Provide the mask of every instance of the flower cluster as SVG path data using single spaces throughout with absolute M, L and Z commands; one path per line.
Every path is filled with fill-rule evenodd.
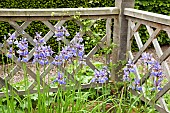
M 16 36 L 14 32 L 13 34 L 8 33 L 9 37 L 10 36 L 7 40 L 8 44 L 10 45 L 14 44 L 15 40 L 16 40 Z M 6 39 L 6 36 L 4 36 L 4 39 Z
M 43 45 L 41 44 L 45 44 L 44 39 L 43 37 L 42 39 L 41 33 L 39 34 L 40 33 L 36 33 L 35 39 L 33 40 L 36 44 L 35 49 L 35 51 L 33 55 L 34 55 L 33 63 L 37 62 L 41 65 L 47 65 L 49 63 L 48 58 L 48 57 L 52 56 L 53 52 L 54 53 L 50 47 L 50 46 Z
M 127 62 L 125 69 L 124 67 L 124 72 L 123 81 L 130 81 L 130 76 L 129 78 L 130 73 L 135 73 L 136 71 L 135 70 L 135 66 L 132 60 L 129 60 L 128 63 Z
M 124 69 L 123 81 L 127 81 L 130 82 L 131 80 L 130 74 L 131 75 L 132 74 L 136 74 L 136 68 L 135 70 L 136 67 L 132 60 L 129 60 L 128 63 L 127 63 L 125 68 Z M 140 85 L 140 80 L 136 78 L 135 77 L 133 84 L 132 82 L 133 85 L 131 87 L 132 89 L 140 91 L 141 89 L 142 91 L 142 87 Z
M 79 64 L 81 62 L 83 62 L 84 52 L 84 44 L 80 44 L 83 42 L 83 38 L 80 35 L 80 33 L 76 33 L 76 35 L 71 42 L 71 43 L 64 47 L 62 49 L 59 53 L 59 54 L 55 56 L 54 61 L 52 61 L 52 64 L 56 66 L 66 66 L 61 64 L 73 63 L 75 59 L 76 60 L 79 60 Z M 45 65 L 49 64 L 49 57 L 52 56 L 54 52 L 52 51 L 51 47 L 46 45 L 45 40 L 41 35 L 43 33 L 40 33 L 36 32 L 36 34 L 33 40 L 33 41 L 35 44 L 33 56 L 34 56 L 33 61 L 33 63 L 37 62 L 38 63 L 41 65 Z M 9 34 L 10 37 L 7 40 L 8 45 L 11 45 L 16 44 L 16 45 L 19 49 L 17 52 L 19 56 L 18 61 L 24 62 L 28 62 L 28 53 L 29 55 L 28 46 L 28 42 L 26 38 L 20 38 L 22 39 L 18 41 L 16 38 L 15 34 Z M 56 27 L 55 30 L 55 36 L 53 37 L 57 37 L 57 41 L 63 40 L 65 36 L 67 36 L 66 37 L 70 35 L 66 28 L 62 26 L 63 27 Z M 57 82 L 60 84 L 65 84 L 64 74 L 59 72 L 56 74 L 58 75 L 57 79 L 52 82 Z M 107 78 L 105 74 L 104 75 L 105 71 L 100 71 L 100 75 L 101 74 L 99 78 L 100 78 L 99 82 L 102 83 L 107 80 Z M 7 54 L 7 55 L 11 59 L 14 54 L 15 53 L 12 47 L 10 47 Z M 5 37 L 4 37 L 5 39 L 7 38 Z
M 54 61 L 51 63 L 55 65 L 55 66 L 59 66 L 63 64 L 68 61 L 69 62 L 71 62 L 75 59 L 73 58 L 77 58 L 79 61 L 83 60 L 84 52 L 84 45 L 80 43 L 84 40 L 80 37 L 80 35 L 81 34 L 77 33 L 75 38 L 73 40 L 71 44 L 66 46 L 61 49 L 63 50 L 61 50 L 59 55 L 56 55 Z
M 57 73 L 57 77 L 53 82 L 53 83 L 58 82 L 60 84 L 66 84 L 64 76 L 64 73 L 59 72 Z
M 35 42 L 36 46 L 40 46 L 40 44 L 45 44 L 44 40 L 45 39 L 41 36 L 42 32 L 38 33 L 37 31 L 36 34 L 36 35 L 33 40 Z
M 8 58 L 12 58 L 13 55 L 15 55 L 15 52 L 11 46 L 12 45 L 15 43 L 16 39 L 15 33 L 12 34 L 8 33 L 9 37 L 7 40 L 8 46 L 9 44 L 9 49 L 7 55 Z M 4 39 L 6 39 L 6 36 L 4 36 Z
M 17 52 L 19 55 L 18 61 L 24 62 L 28 62 L 28 53 L 29 55 L 28 48 L 28 42 L 26 38 L 21 38 L 19 42 L 16 38 L 16 36 L 14 32 L 12 35 L 9 33 L 8 35 L 10 36 L 7 40 L 7 42 L 9 45 L 10 48 L 9 49 L 7 55 L 8 58 L 12 58 L 15 54 L 15 50 L 14 52 L 13 47 L 10 47 L 12 45 L 13 46 L 14 43 L 19 49 Z M 6 36 L 3 38 L 6 39 Z
M 26 38 L 22 38 L 19 42 L 17 41 L 14 43 L 18 45 L 16 46 L 20 49 L 16 52 L 20 55 L 19 56 L 18 61 L 27 62 L 28 62 L 28 53 L 29 55 L 28 48 L 28 42 Z
M 99 70 L 100 71 L 96 70 L 95 71 L 94 78 L 92 78 L 91 82 L 104 83 L 108 80 L 108 77 L 110 74 L 107 68 L 107 67 L 104 66 L 103 69 Z
M 159 62 L 155 60 L 152 56 L 153 55 L 145 52 L 142 54 L 141 60 L 143 63 L 145 65 L 149 68 L 147 69 L 152 71 L 151 72 L 150 77 L 153 78 L 153 86 L 155 86 L 151 89 L 156 90 L 162 90 L 161 86 L 161 82 L 163 79 L 163 75 L 161 66 Z
M 63 66 L 65 64 L 69 63 L 73 63 L 74 60 L 78 60 L 80 62 L 78 63 L 83 63 L 84 49 L 84 45 L 80 43 L 84 42 L 83 41 L 83 39 L 80 35 L 80 33 L 76 33 L 76 35 L 71 42 L 71 43 L 64 47 L 62 49 L 59 53 L 59 54 L 55 56 L 54 61 L 52 63 L 53 65 L 58 66 Z M 53 37 L 57 37 L 57 41 L 63 40 L 64 38 L 64 36 L 68 36 L 70 35 L 68 31 L 64 28 L 66 27 L 58 27 L 57 29 L 56 27 L 55 36 Z
M 12 58 L 13 55 L 15 55 L 15 53 L 12 47 L 10 47 L 8 51 L 7 56 L 8 58 Z
M 53 52 L 54 53 L 50 47 L 51 46 L 37 46 L 39 47 L 35 47 L 35 49 L 33 63 L 37 62 L 41 65 L 45 65 L 49 64 L 48 58 L 51 56 L 52 56 Z
M 153 76 L 153 82 L 154 86 L 153 90 L 157 89 L 158 90 L 162 90 L 161 86 L 161 82 L 163 79 L 163 75 L 161 65 L 160 66 L 159 62 L 156 61 L 152 67 L 151 76 L 152 78 Z
M 155 62 L 155 59 L 151 56 L 153 55 L 145 52 L 144 52 L 141 57 L 140 59 L 142 64 L 144 65 L 144 70 L 145 68 L 150 69 Z
M 145 73 L 142 74 L 146 74 L 146 72 L 151 71 L 150 78 L 154 78 L 152 79 L 153 85 L 154 87 L 151 89 L 156 90 L 162 90 L 161 86 L 161 82 L 163 79 L 163 75 L 161 66 L 159 62 L 155 60 L 152 56 L 153 55 L 145 52 L 141 55 L 143 56 L 139 59 L 142 61 L 143 66 L 145 66 L 148 68 L 146 69 L 145 69 Z M 130 74 L 136 74 L 136 72 L 135 68 L 137 68 L 132 61 L 133 60 L 129 60 L 124 69 L 124 72 L 123 81 L 129 81 L 130 83 L 131 79 Z M 132 89 L 138 90 L 138 91 L 142 90 L 141 86 L 140 85 L 140 80 L 136 78 L 135 78 L 133 83 L 134 85 L 133 84 Z M 146 67 L 142 67 L 144 68 Z
M 65 27 L 61 26 L 63 27 L 60 26 L 59 27 L 55 27 L 55 33 L 54 37 L 57 37 L 56 41 L 57 40 L 58 41 L 63 40 L 64 36 L 70 36 L 69 32 L 67 31 Z

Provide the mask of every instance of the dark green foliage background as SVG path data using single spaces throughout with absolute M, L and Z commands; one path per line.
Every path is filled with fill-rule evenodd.
M 0 8 L 70 8 L 85 7 L 83 8 L 90 7 L 114 7 L 114 0 L 0 0 Z M 135 8 L 141 10 L 164 14 L 166 15 L 170 15 L 170 0 L 136 0 L 135 4 Z M 50 30 L 42 23 L 38 21 L 34 21 L 36 22 L 32 22 L 30 26 L 26 29 L 26 32 L 30 32 L 29 33 L 33 38 L 36 32 L 43 32 L 43 36 Z M 4 22 L 0 22 L 0 42 L 2 42 L 4 35 L 7 35 L 9 31 L 9 33 L 13 33 L 15 31 L 14 30 L 8 23 Z M 76 31 L 79 29 L 75 23 L 71 21 L 68 21 L 65 25 L 67 26 L 68 24 L 68 29 L 71 34 L 70 38 L 75 35 Z M 162 32 L 161 35 L 159 35 L 158 39 L 161 45 L 169 44 L 170 42 L 170 40 L 164 32 Z M 140 30 L 140 35 L 142 39 L 142 42 L 145 43 L 148 38 L 149 37 L 145 27 L 142 27 Z M 87 38 L 86 41 L 86 52 L 90 50 L 95 45 L 94 40 L 92 41 L 88 41 L 91 39 Z M 55 40 L 54 39 L 50 39 L 48 43 L 54 48 L 58 47 L 57 46 L 57 44 Z M 101 27 L 99 29 L 101 29 L 103 25 L 103 30 L 105 27 L 104 23 L 96 27 L 96 29 L 98 29 L 97 27 Z M 134 41 L 133 46 L 133 50 L 137 50 L 137 47 Z M 50 21 L 53 25 L 58 21 Z M 23 22 L 17 22 L 20 24 Z M 95 30 L 93 31 L 97 32 L 97 30 Z M 99 23 L 99 24 L 103 21 L 97 23 Z M 69 26 L 70 24 L 71 26 L 71 27 Z
M 135 9 L 136 9 L 152 12 L 161 14 L 168 15 L 170 16 L 170 0 L 136 0 Z M 158 36 L 157 38 L 159 42 L 160 45 L 165 45 L 170 44 L 170 38 L 168 38 L 167 34 L 163 31 L 161 31 L 161 32 Z M 149 35 L 147 31 L 145 26 L 142 26 L 140 29 L 140 36 L 142 40 L 143 43 L 145 43 L 149 37 Z M 133 50 L 137 50 L 137 48 L 135 42 L 133 42 L 132 48 Z

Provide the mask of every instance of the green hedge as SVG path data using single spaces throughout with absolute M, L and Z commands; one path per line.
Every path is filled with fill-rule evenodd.
M 0 2 L 0 8 L 67 8 L 86 7 L 113 7 L 114 5 L 114 0 L 26 0 L 28 1 L 22 0 L 4 0 Z M 153 1 L 145 0 L 136 0 L 135 8 L 137 9 L 144 10 L 152 12 L 159 13 L 163 14 L 170 15 L 170 0 L 165 0 L 167 1 L 161 0 L 151 0 Z M 33 37 L 35 34 L 35 32 L 40 31 L 38 32 L 42 31 L 44 36 L 49 30 L 42 22 L 36 21 L 34 22 L 32 22 L 30 26 L 26 29 L 26 32 L 30 32 L 28 33 Z M 103 33 L 105 25 L 104 26 L 105 21 L 103 20 L 99 21 L 98 21 L 95 28 L 93 28 L 94 38 L 102 37 L 104 33 Z M 9 24 L 4 22 L 0 22 L 0 39 L 2 39 L 3 39 L 4 35 L 7 35 L 9 31 L 10 33 L 14 32 L 14 30 Z M 79 29 L 75 23 L 71 21 L 67 21 L 65 24 L 71 34 L 71 36 L 67 38 L 69 38 L 71 39 Z M 87 35 L 87 38 L 85 38 L 86 44 L 86 52 L 88 52 L 94 46 L 96 41 L 95 39 L 90 39 Z M 161 34 L 163 35 L 159 35 L 158 39 L 161 45 L 168 44 L 170 43 L 170 41 L 166 34 L 164 33 Z M 145 27 L 143 27 L 140 31 L 140 33 L 143 43 L 145 43 L 148 37 L 148 34 Z M 56 41 L 53 38 L 48 41 L 48 42 L 55 50 L 57 49 L 57 45 Z M 137 50 L 137 48 L 135 42 L 134 42 L 133 46 L 133 50 Z M 57 21 L 49 21 L 54 25 Z M 23 22 L 18 22 L 18 24 L 21 24 Z M 2 40 L 0 40 L 1 43 Z
M 170 16 L 170 0 L 136 0 L 135 8 L 141 10 L 152 12 L 161 14 L 168 15 Z M 165 45 L 170 44 L 170 37 L 169 39 L 167 35 L 164 31 L 160 31 L 162 32 L 158 35 L 158 40 L 160 44 L 161 45 Z M 142 26 L 139 32 L 143 43 L 145 43 L 149 37 L 149 35 L 146 29 L 146 27 Z M 132 47 L 133 50 L 137 50 L 136 44 L 134 41 Z

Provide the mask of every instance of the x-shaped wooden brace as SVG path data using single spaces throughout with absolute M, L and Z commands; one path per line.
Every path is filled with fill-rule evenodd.
M 140 53 L 139 55 L 139 52 L 143 53 L 142 52 L 146 50 L 146 49 L 149 45 L 152 42 L 156 50 L 156 52 L 159 58 L 160 56 L 161 58 L 162 53 L 163 54 L 160 46 L 156 38 L 160 31 L 162 27 L 158 28 L 157 29 L 159 30 L 155 30 L 155 34 L 152 28 L 150 26 L 146 25 L 146 27 L 149 33 L 150 37 L 147 42 L 146 42 L 144 46 L 143 45 L 139 35 L 138 30 L 140 28 L 141 24 L 138 20 L 138 22 L 135 26 L 134 22 L 131 22 L 131 27 L 132 33 L 131 31 L 130 39 L 134 36 L 136 40 L 139 50 L 140 49 L 142 48 L 141 52 L 140 50 L 138 53 L 138 55 L 142 56 L 141 55 Z M 165 90 L 159 92 L 156 96 L 156 99 L 150 101 L 155 102 L 159 99 L 160 102 L 162 107 L 168 111 L 168 109 L 165 103 L 165 102 L 164 98 L 160 98 L 170 89 L 167 90 L 168 86 L 167 84 L 163 89 Z M 141 83 L 141 85 L 145 83 L 145 81 L 149 78 L 150 74 L 150 72 L 147 73 L 147 74 L 143 76 L 140 83 Z M 168 70 L 169 72 L 169 70 L 168 66 L 166 62 L 165 61 L 163 65 L 167 68 L 165 69 Z M 167 58 L 167 56 L 169 56 L 167 53 L 163 59 Z M 137 59 L 133 60 L 137 62 L 138 58 L 136 57 L 136 58 Z M 160 63 L 162 63 L 161 61 Z M 168 75 L 169 77 L 169 74 Z M 170 86 L 170 83 L 169 84 Z

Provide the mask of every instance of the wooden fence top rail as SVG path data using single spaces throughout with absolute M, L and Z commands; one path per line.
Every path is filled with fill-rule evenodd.
M 129 8 L 125 8 L 124 15 L 132 17 L 141 19 L 154 22 L 157 23 L 163 24 L 166 25 L 170 25 L 170 16 L 159 14 L 145 11 Z
M 48 9 L 0 9 L 0 17 L 19 16 L 25 16 L 23 17 L 28 16 L 26 17 L 33 16 L 37 17 L 42 16 L 63 16 L 80 15 L 108 15 L 119 14 L 119 9 L 116 7 L 101 7 L 99 8 L 64 8 Z

